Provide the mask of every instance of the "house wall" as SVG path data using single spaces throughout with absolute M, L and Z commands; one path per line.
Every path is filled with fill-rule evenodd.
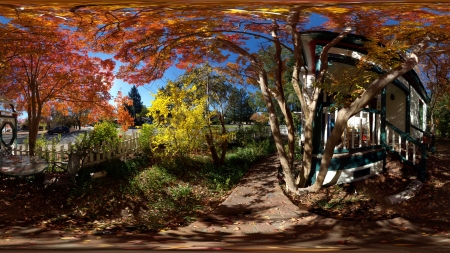
M 405 132 L 406 108 L 406 96 L 404 92 L 399 88 L 393 84 L 388 84 L 386 91 L 386 120 L 402 131 Z M 392 94 L 394 95 L 394 100 L 390 99 Z
M 411 90 L 411 121 L 411 125 L 419 128 L 422 130 L 426 130 L 426 118 L 427 106 L 425 102 L 419 95 L 416 90 L 412 89 Z M 411 128 L 411 136 L 416 139 L 422 137 L 422 133 L 412 127 Z M 420 114 L 420 108 L 422 105 L 422 110 L 423 112 L 421 116 Z M 422 116 L 422 119 L 419 118 Z

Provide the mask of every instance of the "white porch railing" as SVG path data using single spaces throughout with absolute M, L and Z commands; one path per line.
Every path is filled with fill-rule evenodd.
M 427 144 L 423 142 L 423 133 L 417 130 L 412 127 L 410 129 L 411 134 L 404 133 L 397 129 L 391 124 L 387 121 L 386 136 L 386 144 L 391 150 L 396 152 L 400 155 L 406 160 L 412 162 L 412 165 L 416 165 L 419 164 L 418 159 L 421 159 L 421 157 L 426 155 Z M 410 137 L 412 136 L 422 136 L 417 139 Z
M 381 145 L 380 131 L 381 121 L 380 112 L 372 109 L 363 109 L 360 113 L 349 119 L 347 127 L 342 136 L 342 143 L 336 147 L 335 150 L 347 150 L 372 146 Z M 329 107 L 324 107 L 322 111 L 325 117 L 325 130 L 321 132 L 322 134 L 322 148 L 324 149 L 327 141 L 331 134 L 334 121 L 337 118 L 338 110 L 330 111 Z
M 130 136 L 126 136 L 118 145 L 114 146 L 109 143 L 106 143 L 99 147 L 93 149 L 89 151 L 84 161 L 83 166 L 88 166 L 103 162 L 113 158 L 121 157 L 121 156 L 137 151 L 138 147 L 138 139 L 139 135 L 136 133 L 134 133 Z M 73 143 L 69 143 L 64 145 L 48 146 L 36 152 L 43 157 L 50 161 L 65 161 L 68 159 L 68 155 L 72 150 Z M 30 152 L 27 145 L 19 145 L 18 147 L 13 149 L 13 155 L 23 155 L 27 156 Z

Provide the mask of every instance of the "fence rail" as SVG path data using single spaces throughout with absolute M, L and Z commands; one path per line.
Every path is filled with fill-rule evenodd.
M 137 133 L 133 133 L 131 136 L 127 136 L 117 145 L 113 145 L 109 143 L 105 143 L 98 147 L 94 147 L 90 150 L 88 152 L 84 161 L 83 166 L 89 166 L 103 162 L 113 158 L 121 157 L 122 156 L 137 151 L 138 147 L 138 139 L 139 135 Z M 68 154 L 73 151 L 73 143 L 69 142 L 68 144 L 64 144 L 52 146 L 47 146 L 36 151 L 36 153 L 41 156 L 50 161 L 60 162 L 61 161 L 66 161 L 68 158 Z M 30 153 L 27 145 L 21 145 L 11 151 L 15 155 L 29 155 Z

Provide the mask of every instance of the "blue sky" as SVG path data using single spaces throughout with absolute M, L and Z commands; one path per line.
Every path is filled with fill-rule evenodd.
M 166 72 L 163 78 L 155 81 L 151 83 L 144 86 L 137 87 L 138 90 L 141 97 L 141 100 L 145 106 L 149 107 L 151 105 L 151 101 L 153 101 L 153 94 L 156 94 L 159 88 L 165 86 L 168 80 L 174 80 L 180 75 L 185 72 L 175 67 L 170 67 Z M 115 79 L 114 84 L 110 92 L 111 96 L 115 97 L 120 90 L 124 96 L 129 94 L 127 93 L 132 89 L 132 85 L 120 79 Z M 115 72 L 115 74 L 119 67 L 117 63 Z M 110 102 L 113 103 L 112 99 Z

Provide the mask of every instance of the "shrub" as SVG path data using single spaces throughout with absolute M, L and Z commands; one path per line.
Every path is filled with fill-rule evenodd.
M 139 142 L 139 146 L 144 153 L 149 154 L 152 152 L 152 143 L 154 140 L 157 128 L 156 125 L 144 123 L 142 126 L 142 129 L 140 129 Z
M 236 133 L 236 137 L 238 141 L 241 146 L 246 146 L 252 143 L 256 140 L 264 140 L 269 138 L 271 133 L 270 128 L 271 127 L 259 125 L 254 125 L 252 126 L 247 128 L 243 128 L 239 129 Z
M 56 152 L 57 146 L 61 139 L 61 135 L 60 134 L 55 138 L 50 139 L 52 140 L 47 140 L 43 133 L 41 137 L 36 140 L 36 146 L 35 151 L 36 149 L 36 155 L 41 157 L 45 159 L 50 162 L 54 162 L 57 161 Z M 27 146 L 28 144 L 28 139 L 27 138 L 24 142 Z M 50 153 L 54 155 L 50 157 Z M 49 148 L 50 145 L 50 150 Z
M 91 133 L 92 144 L 95 146 L 99 146 L 103 144 L 105 142 L 109 142 L 114 145 L 118 144 L 119 140 L 118 136 L 119 132 L 119 131 L 114 123 L 110 122 L 103 122 L 95 125 L 93 130 Z

